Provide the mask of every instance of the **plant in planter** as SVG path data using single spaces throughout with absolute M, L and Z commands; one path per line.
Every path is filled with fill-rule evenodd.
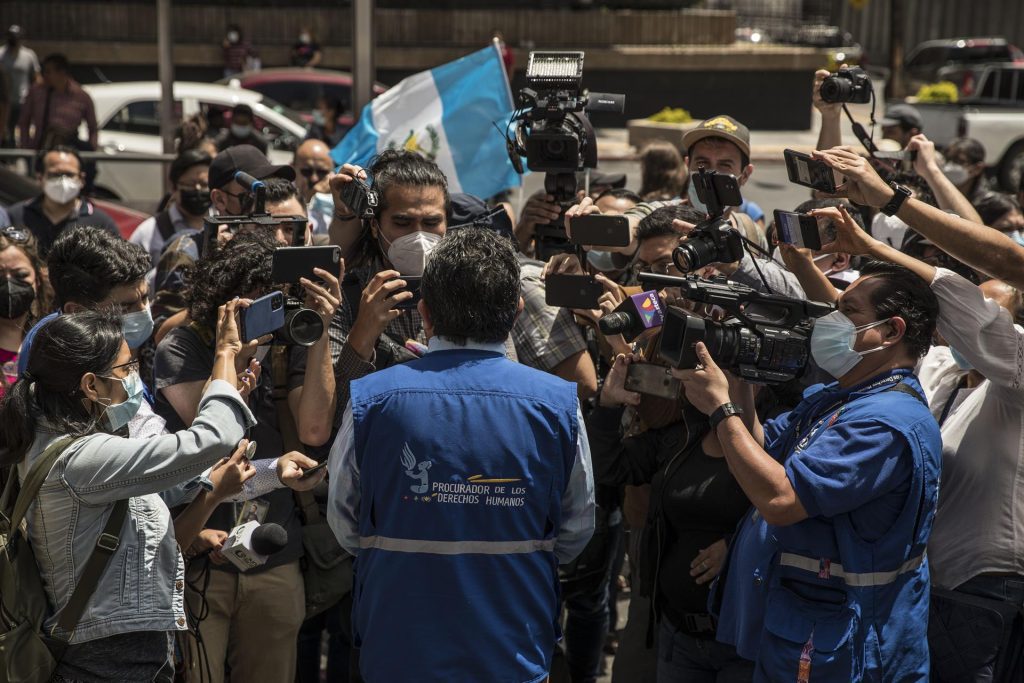
M 686 132 L 698 124 L 686 109 L 667 107 L 645 119 L 631 120 L 627 122 L 629 144 L 638 150 L 655 140 L 664 140 L 674 144 L 677 148 L 681 148 L 682 139 Z

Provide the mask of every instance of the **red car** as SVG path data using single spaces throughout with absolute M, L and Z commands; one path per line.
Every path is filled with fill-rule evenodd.
M 324 97 L 336 99 L 341 103 L 341 115 L 337 122 L 348 129 L 354 124 L 352 108 L 352 75 L 347 72 L 322 69 L 290 68 L 273 68 L 263 70 L 246 72 L 217 81 L 221 84 L 229 84 L 235 80 L 243 88 L 256 91 L 297 112 L 308 125 L 312 120 L 312 112 L 319 98 Z M 373 86 L 375 96 L 385 92 L 387 86 L 377 83 Z

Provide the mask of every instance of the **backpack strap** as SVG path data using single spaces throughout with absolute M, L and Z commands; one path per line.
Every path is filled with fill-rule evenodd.
M 112 556 L 119 546 L 121 532 L 129 507 L 129 499 L 122 499 L 115 503 L 106 524 L 95 545 L 86 563 L 81 576 L 70 598 L 58 616 L 57 625 L 67 633 L 67 639 L 70 640 Z
M 921 402 L 927 407 L 927 401 L 915 390 L 901 381 L 884 391 L 895 391 L 909 395 Z
M 174 233 L 175 229 L 168 210 L 165 209 L 156 215 L 155 220 L 157 228 L 166 245 Z
M 69 436 L 59 439 L 48 446 L 32 466 L 21 485 L 19 494 L 15 502 L 13 512 L 10 518 L 10 534 L 16 533 L 24 518 L 30 505 L 35 499 L 44 481 L 58 458 L 75 439 Z M 12 481 L 17 479 L 17 473 L 12 470 Z

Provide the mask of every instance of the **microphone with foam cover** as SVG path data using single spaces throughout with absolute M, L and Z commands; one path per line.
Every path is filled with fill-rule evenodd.
M 255 521 L 250 521 L 232 529 L 220 552 L 224 558 L 231 562 L 239 571 L 246 571 L 263 565 L 269 556 L 283 549 L 288 544 L 288 536 L 286 531 L 279 525 L 275 523 L 260 524 Z
M 627 297 L 613 312 L 602 317 L 599 321 L 599 327 L 603 335 L 622 334 L 627 341 L 631 341 L 648 329 L 661 326 L 664 318 L 660 299 L 656 291 L 647 291 Z

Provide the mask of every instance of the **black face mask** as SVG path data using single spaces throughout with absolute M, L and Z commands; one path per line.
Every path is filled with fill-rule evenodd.
M 17 319 L 29 311 L 35 298 L 35 291 L 33 287 L 21 280 L 4 278 L 0 280 L 0 318 L 9 319 Z
M 200 216 L 206 214 L 211 205 L 211 198 L 209 190 L 200 190 L 192 189 L 190 190 L 180 190 L 180 208 L 191 215 L 196 216 Z

